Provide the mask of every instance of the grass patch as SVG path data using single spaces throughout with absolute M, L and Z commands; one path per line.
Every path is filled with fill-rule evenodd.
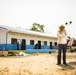
M 8 56 L 13 56 L 17 54 L 19 54 L 19 52 L 23 52 L 26 53 L 26 50 L 8 50 Z
M 23 52 L 31 55 L 35 55 L 38 54 L 38 52 L 26 52 L 26 50 L 8 50 L 8 56 L 15 56 L 15 55 L 20 53 L 18 52 Z M 41 54 L 49 54 L 49 52 L 39 52 L 40 55 Z M 50 54 L 55 55 L 56 55 L 57 52 L 53 52 Z
M 19 52 L 17 53 L 22 52 L 26 53 L 26 50 L 9 50 L 7 51 L 16 53 Z

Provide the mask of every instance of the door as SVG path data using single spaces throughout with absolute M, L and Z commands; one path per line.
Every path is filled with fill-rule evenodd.
M 52 49 L 52 42 L 50 42 L 50 49 Z
M 21 48 L 21 50 L 25 50 L 26 48 L 26 40 L 24 39 L 22 39 Z
M 55 42 L 55 46 L 57 46 L 57 42 Z
M 41 49 L 41 41 L 38 41 L 38 49 Z

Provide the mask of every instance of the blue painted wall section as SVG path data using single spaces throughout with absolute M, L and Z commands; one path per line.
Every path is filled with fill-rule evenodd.
M 0 44 L 0 50 L 17 50 L 17 44 Z M 21 49 L 20 46 L 22 45 L 19 45 L 20 50 Z
M 54 47 L 58 50 L 58 46 Z
M 34 49 L 35 46 L 33 45 L 26 45 L 26 49 Z
M 0 50 L 5 50 L 6 48 L 6 44 L 0 44 Z
M 3 49 L 12 50 L 17 50 L 17 44 L 0 44 L 0 50 L 5 50 Z M 33 45 L 26 45 L 26 49 L 34 49 L 35 46 Z M 50 49 L 50 46 L 41 46 L 41 49 Z M 19 49 L 21 49 L 21 45 L 19 45 Z M 56 46 L 56 49 L 58 49 L 58 46 Z
M 50 46 L 41 46 L 41 49 L 50 49 Z
M 17 50 L 17 44 L 7 44 L 7 50 Z

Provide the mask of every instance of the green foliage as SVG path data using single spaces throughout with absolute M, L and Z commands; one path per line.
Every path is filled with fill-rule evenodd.
M 26 50 L 8 50 L 8 56 L 13 56 L 19 53 L 19 52 L 23 52 L 26 53 Z
M 33 27 L 29 30 L 35 31 L 42 32 L 44 32 L 44 25 L 41 24 L 41 25 L 37 23 L 33 23 L 32 26 Z

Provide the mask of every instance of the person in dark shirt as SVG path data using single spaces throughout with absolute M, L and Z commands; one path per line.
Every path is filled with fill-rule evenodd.
M 19 42 L 17 42 L 17 50 L 19 50 Z

